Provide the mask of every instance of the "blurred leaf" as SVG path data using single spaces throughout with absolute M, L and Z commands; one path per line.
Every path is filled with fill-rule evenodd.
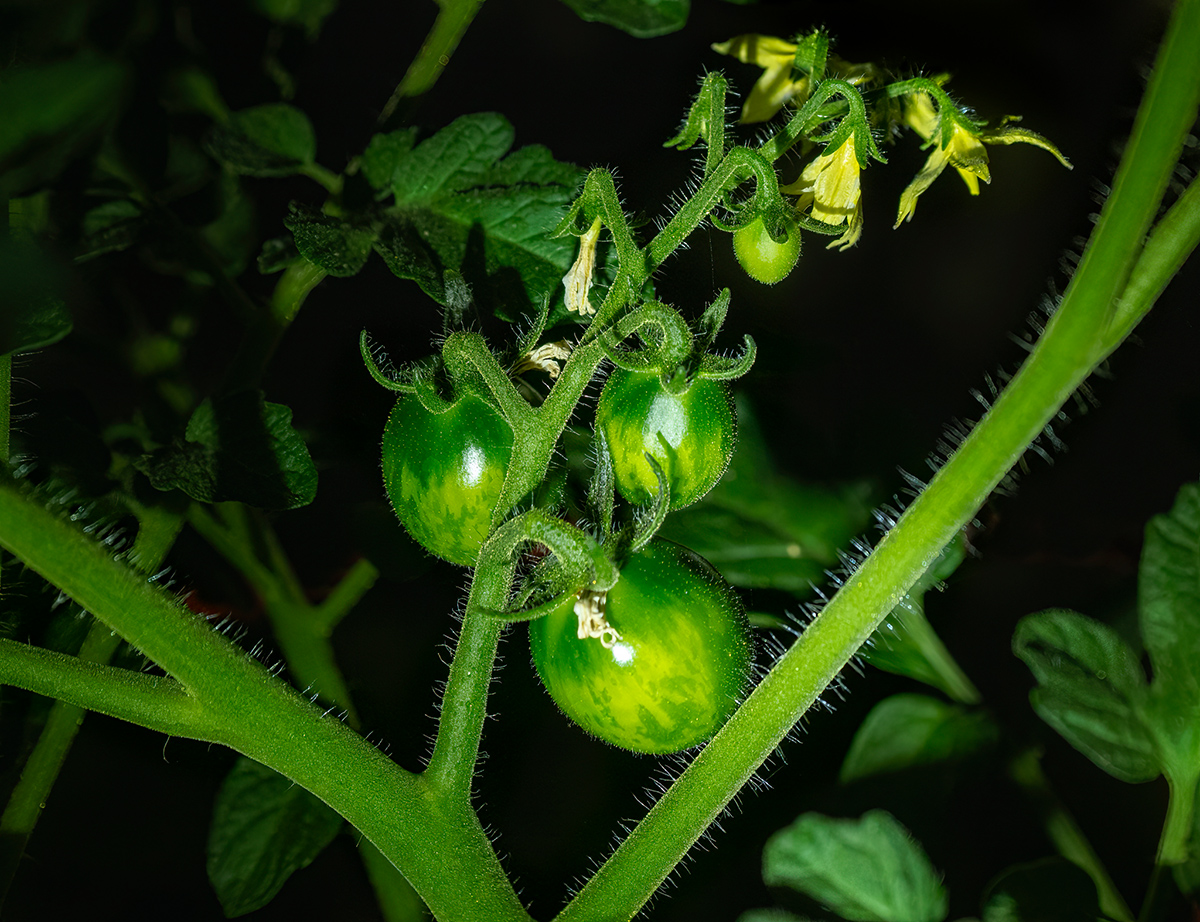
M 898 694 L 883 700 L 872 709 L 856 732 L 841 768 L 839 779 L 843 784 L 875 775 L 893 772 L 916 766 L 961 759 L 994 744 L 998 737 L 998 729 L 986 714 L 919 694 Z
M 773 908 L 766 908 L 762 909 L 755 909 L 747 911 L 738 917 L 737 922 L 810 922 L 809 918 L 796 915 L 785 910 Z
M 1142 720 L 1139 707 L 1146 694 L 1146 681 L 1141 665 L 1126 643 L 1110 627 L 1072 611 L 1052 610 L 1024 617 L 1018 624 L 1013 641 L 1013 652 L 1030 667 L 1039 685 L 1030 692 L 1031 703 L 1040 717 L 1098 766 L 1119 779 L 1129 782 L 1145 782 L 1157 777 L 1161 769 L 1152 738 Z
M 563 0 L 582 20 L 608 24 L 639 38 L 649 38 L 681 30 L 686 23 L 690 9 L 690 0 Z
M 380 192 L 392 189 L 392 178 L 400 162 L 412 149 L 416 141 L 417 130 L 414 126 L 387 133 L 376 134 L 372 137 L 361 158 L 361 166 L 364 176 L 373 188 Z
M 1100 915 L 1097 891 L 1091 879 L 1085 871 L 1064 858 L 1055 857 L 1009 868 L 990 884 L 983 900 L 982 922 L 1095 922 Z
M 241 756 L 223 783 L 217 797 L 207 845 L 207 873 L 227 917 L 238 917 L 267 905 L 295 871 L 308 866 L 335 837 L 343 825 L 342 817 L 306 790 L 268 767 Z
M 947 914 L 948 898 L 937 873 L 924 852 L 900 823 L 886 811 L 876 810 L 866 812 L 859 820 L 836 819 L 813 813 L 803 814 L 790 826 L 773 835 L 764 849 L 764 882 L 769 886 L 788 886 L 811 897 L 851 922 L 940 922 Z
M 337 0 L 252 0 L 253 8 L 271 21 L 287 25 L 293 25 L 303 28 L 311 41 L 317 38 L 324 20 L 337 9 Z
M 213 157 L 238 174 L 264 177 L 293 175 L 315 160 L 316 142 L 314 130 L 307 116 L 297 108 L 284 103 L 273 103 L 249 108 L 232 113 L 227 121 L 214 127 L 206 142 L 206 148 Z
M 83 53 L 73 58 L 46 64 L 11 67 L 0 72 L 0 190 L 0 197 L 17 196 L 55 177 L 71 160 L 85 152 L 108 127 L 120 111 L 127 75 L 124 65 L 89 53 Z
M 308 207 L 292 203 L 284 224 L 292 232 L 296 248 L 307 260 L 335 277 L 348 277 L 358 273 L 370 255 L 376 235 L 374 229 L 329 216 Z
M 799 483 L 777 473 L 751 405 L 740 395 L 737 401 L 738 448 L 722 480 L 701 502 L 669 515 L 661 531 L 662 536 L 685 545 L 711 562 L 731 584 L 755 588 L 776 588 L 807 596 L 829 567 L 837 563 L 837 551 L 859 533 L 870 518 L 869 489 L 863 484 L 851 484 L 834 490 Z
M 461 117 L 407 153 L 399 153 L 405 142 L 391 135 L 390 149 L 377 140 L 369 180 L 379 184 L 391 163 L 390 183 L 397 204 L 385 212 L 374 247 L 395 275 L 414 280 L 433 298 L 445 304 L 444 271 L 454 269 L 467 281 L 479 306 L 506 320 L 517 320 L 560 286 L 561 280 L 574 258 L 574 237 L 548 238 L 578 186 L 580 172 L 573 166 L 556 161 L 544 146 L 525 147 L 500 160 L 513 143 L 513 127 L 501 116 L 490 112 Z M 567 315 L 561 306 L 549 321 L 553 324 Z
M 81 237 L 77 261 L 84 261 L 111 252 L 124 250 L 136 241 L 145 223 L 141 209 L 129 199 L 119 199 L 106 202 L 85 212 L 81 224 Z
M 72 329 L 71 317 L 62 299 L 64 270 L 31 241 L 6 235 L 0 237 L 0 296 L 4 305 L 0 312 L 0 355 L 37 350 L 60 340 Z
M 178 489 L 200 502 L 238 501 L 264 509 L 294 509 L 312 502 L 317 489 L 317 473 L 304 442 L 291 426 L 292 411 L 286 406 L 265 402 L 259 392 L 240 392 L 214 402 L 206 401 L 197 408 L 187 426 L 186 440 L 180 440 L 140 460 L 138 466 L 158 490 Z

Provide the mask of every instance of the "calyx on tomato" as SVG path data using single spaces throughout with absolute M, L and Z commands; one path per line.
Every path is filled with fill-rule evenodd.
M 708 563 L 685 547 L 656 538 L 621 568 L 619 581 L 605 593 L 584 592 L 567 598 L 558 608 L 529 624 L 533 661 L 544 686 L 561 710 L 585 731 L 613 745 L 638 752 L 665 754 L 693 747 L 711 738 L 734 710 L 748 683 L 752 649 L 750 630 L 738 595 Z
M 728 466 L 736 444 L 736 417 L 727 386 L 723 381 L 697 377 L 677 392 L 663 385 L 660 374 L 616 369 L 606 381 L 597 407 L 596 425 L 603 433 L 611 455 L 619 493 L 632 504 L 652 503 L 659 491 L 657 475 L 644 455 L 648 453 L 660 465 L 670 489 L 670 510 L 679 509 L 698 501 L 715 485 Z
M 466 393 L 442 412 L 430 412 L 415 395 L 400 397 L 389 416 L 383 435 L 382 451 L 384 483 L 395 512 L 412 537 L 432 553 L 455 564 L 474 566 L 482 543 L 488 535 L 512 455 L 514 440 L 513 430 L 500 414 L 481 398 Z
M 785 238 L 781 241 L 772 238 L 761 216 L 734 231 L 733 238 L 734 252 L 740 264 L 751 278 L 765 284 L 774 284 L 786 278 L 797 263 L 801 248 L 801 233 L 798 224 L 789 218 L 784 219 Z

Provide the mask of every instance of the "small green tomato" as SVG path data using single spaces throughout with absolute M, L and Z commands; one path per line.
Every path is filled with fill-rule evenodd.
M 632 504 L 652 503 L 658 492 L 658 479 L 643 454 L 649 453 L 661 467 L 670 485 L 670 510 L 683 508 L 701 499 L 717 482 L 727 467 L 736 445 L 736 419 L 727 386 L 720 381 L 697 378 L 683 394 L 672 394 L 662 386 L 659 374 L 615 369 L 606 382 L 597 405 L 596 424 L 603 432 L 612 457 L 618 491 Z
M 385 487 L 398 517 L 411 536 L 430 552 L 457 565 L 474 566 L 480 547 L 490 530 L 492 515 L 498 501 L 513 450 L 514 438 L 512 428 L 493 408 L 478 397 L 467 394 L 441 413 L 430 413 L 415 396 L 401 396 L 391 412 L 383 434 L 382 455 Z
M 613 745 L 638 752 L 662 754 L 684 750 L 710 739 L 729 717 L 747 686 L 752 652 L 751 632 L 738 595 L 708 563 L 686 548 L 662 539 L 655 539 L 621 568 L 620 579 L 607 593 L 572 596 L 550 614 L 529 623 L 533 661 L 543 684 L 560 709 L 582 729 Z
M 751 278 L 765 284 L 774 284 L 784 279 L 796 265 L 801 249 L 801 235 L 799 227 L 790 219 L 785 219 L 786 239 L 781 243 L 773 239 L 766 228 L 763 219 L 759 217 L 734 232 L 733 237 L 734 252 L 740 264 Z

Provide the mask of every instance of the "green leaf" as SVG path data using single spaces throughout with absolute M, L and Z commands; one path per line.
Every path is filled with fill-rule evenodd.
M 1054 857 L 1006 869 L 988 888 L 983 900 L 982 922 L 1096 922 L 1100 915 L 1096 887 L 1086 872 L 1066 859 Z
M 681 30 L 686 23 L 690 9 L 690 0 L 563 0 L 582 20 L 608 24 L 639 38 L 649 38 Z
M 361 168 L 365 177 L 372 187 L 378 191 L 391 190 L 393 177 L 400 162 L 412 149 L 416 141 L 417 131 L 415 126 L 387 133 L 376 134 L 372 137 L 360 160 Z
M 259 392 L 240 392 L 213 402 L 207 400 L 196 409 L 186 429 L 186 438 L 143 458 L 137 465 L 159 490 L 177 489 L 201 502 L 237 501 L 265 509 L 292 509 L 309 504 L 315 497 L 318 476 L 305 444 L 291 425 L 291 410 L 286 406 L 265 402 Z
M 574 237 L 550 238 L 577 186 L 581 174 L 574 166 L 557 162 L 543 146 L 524 147 L 500 161 L 513 142 L 512 126 L 500 115 L 485 113 L 462 117 L 406 154 L 399 152 L 405 142 L 392 136 L 378 136 L 369 181 L 381 184 L 391 162 L 390 182 L 397 204 L 383 214 L 374 246 L 394 275 L 416 281 L 433 299 L 445 304 L 444 271 L 455 270 L 468 282 L 477 305 L 507 320 L 517 320 L 559 287 L 574 258 Z M 551 324 L 565 319 L 565 308 L 561 307 L 551 316 Z
M 885 811 L 875 810 L 866 812 L 859 820 L 835 819 L 814 813 L 803 814 L 790 826 L 773 835 L 764 849 L 764 882 L 770 886 L 788 886 L 811 897 L 851 922 L 940 922 L 947 914 L 948 896 L 926 854 L 897 820 Z
M 993 745 L 998 737 L 998 729 L 986 714 L 919 694 L 898 694 L 883 700 L 872 709 L 856 732 L 841 768 L 840 781 L 846 783 L 875 775 L 898 771 L 912 767 L 960 759 Z
M 292 203 L 284 224 L 292 232 L 297 250 L 312 263 L 334 277 L 348 277 L 359 273 L 370 254 L 377 235 L 373 229 L 327 215 L 303 205 Z
M 1140 627 L 1144 644 L 1151 660 L 1154 685 L 1173 697 L 1192 714 L 1200 702 L 1200 484 L 1194 483 L 1181 488 L 1171 513 L 1154 517 L 1147 525 L 1139 573 L 1139 603 Z
M 127 70 L 122 64 L 84 52 L 76 57 L 48 64 L 11 67 L 0 72 L 0 190 L 0 198 L 20 195 L 52 179 L 72 160 L 86 152 L 119 114 L 127 79 Z
M 738 448 L 722 480 L 700 503 L 668 515 L 660 534 L 690 548 L 711 562 L 729 582 L 743 587 L 780 589 L 807 596 L 837 559 L 837 551 L 858 534 L 870 518 L 869 490 L 863 484 L 852 484 L 833 490 L 799 483 L 777 473 L 751 405 L 740 395 L 737 401 Z
M 810 922 L 809 918 L 796 915 L 785 910 L 774 908 L 748 910 L 738 917 L 737 922 Z
M 307 116 L 297 108 L 284 103 L 272 103 L 241 110 L 231 114 L 228 121 L 215 127 L 207 139 L 206 148 L 213 157 L 238 174 L 265 177 L 293 175 L 314 162 L 316 149 L 315 133 Z
M 286 25 L 293 25 L 303 28 L 310 40 L 315 40 L 325 19 L 337 9 L 338 0 L 252 0 L 253 8 L 271 21 Z
M 1140 706 L 1146 695 L 1146 681 L 1140 663 L 1123 639 L 1108 626 L 1072 611 L 1052 610 L 1022 618 L 1014 634 L 1013 651 L 1032 671 L 1039 685 L 1029 694 L 1036 713 L 1096 765 L 1119 779 L 1129 782 L 1150 781 L 1162 771 L 1152 738 L 1141 718 Z
M 106 253 L 124 250 L 136 242 L 145 223 L 140 206 L 127 199 L 116 199 L 102 204 L 85 212 L 81 224 L 82 237 L 76 261 L 84 261 Z
M 217 796 L 207 847 L 207 873 L 227 917 L 237 917 L 265 906 L 278 893 L 292 873 L 309 865 L 336 836 L 343 824 L 342 818 L 317 798 L 276 771 L 242 756 L 227 776 Z
M 0 311 L 0 356 L 43 348 L 65 337 L 72 329 L 71 316 L 60 296 L 64 288 L 62 281 L 66 270 L 50 259 L 33 241 L 0 235 L 0 296 L 3 300 L 3 307 Z

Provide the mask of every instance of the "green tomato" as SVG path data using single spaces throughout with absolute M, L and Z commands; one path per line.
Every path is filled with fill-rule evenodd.
M 570 597 L 550 614 L 529 623 L 533 661 L 543 684 L 560 709 L 582 729 L 613 745 L 638 752 L 663 754 L 684 750 L 710 739 L 729 717 L 747 687 L 752 651 L 751 633 L 738 595 L 706 561 L 682 546 L 657 538 L 621 568 L 619 582 L 604 595 L 586 592 Z
M 682 508 L 700 500 L 717 482 L 728 466 L 736 444 L 736 419 L 727 386 L 722 382 L 698 378 L 684 394 L 671 394 L 662 385 L 658 374 L 617 369 L 610 375 L 603 388 L 597 408 L 596 424 L 603 432 L 613 459 L 618 491 L 632 504 L 650 503 L 658 494 L 658 479 L 643 454 L 648 452 L 663 469 L 670 487 L 670 510 Z
M 760 217 L 733 232 L 733 242 L 735 255 L 745 271 L 753 279 L 765 284 L 774 284 L 784 279 L 796 265 L 801 249 L 801 236 L 799 228 L 792 219 L 785 219 L 787 235 L 786 240 L 780 243 L 772 239 L 765 226 L 764 220 Z
M 453 563 L 474 566 L 481 544 L 490 532 L 492 515 L 501 493 L 514 442 L 513 430 L 495 409 L 474 395 L 461 397 L 443 413 L 430 413 L 415 396 L 402 396 L 392 410 L 385 427 L 382 446 L 384 483 L 394 510 L 411 536 L 430 552 Z

